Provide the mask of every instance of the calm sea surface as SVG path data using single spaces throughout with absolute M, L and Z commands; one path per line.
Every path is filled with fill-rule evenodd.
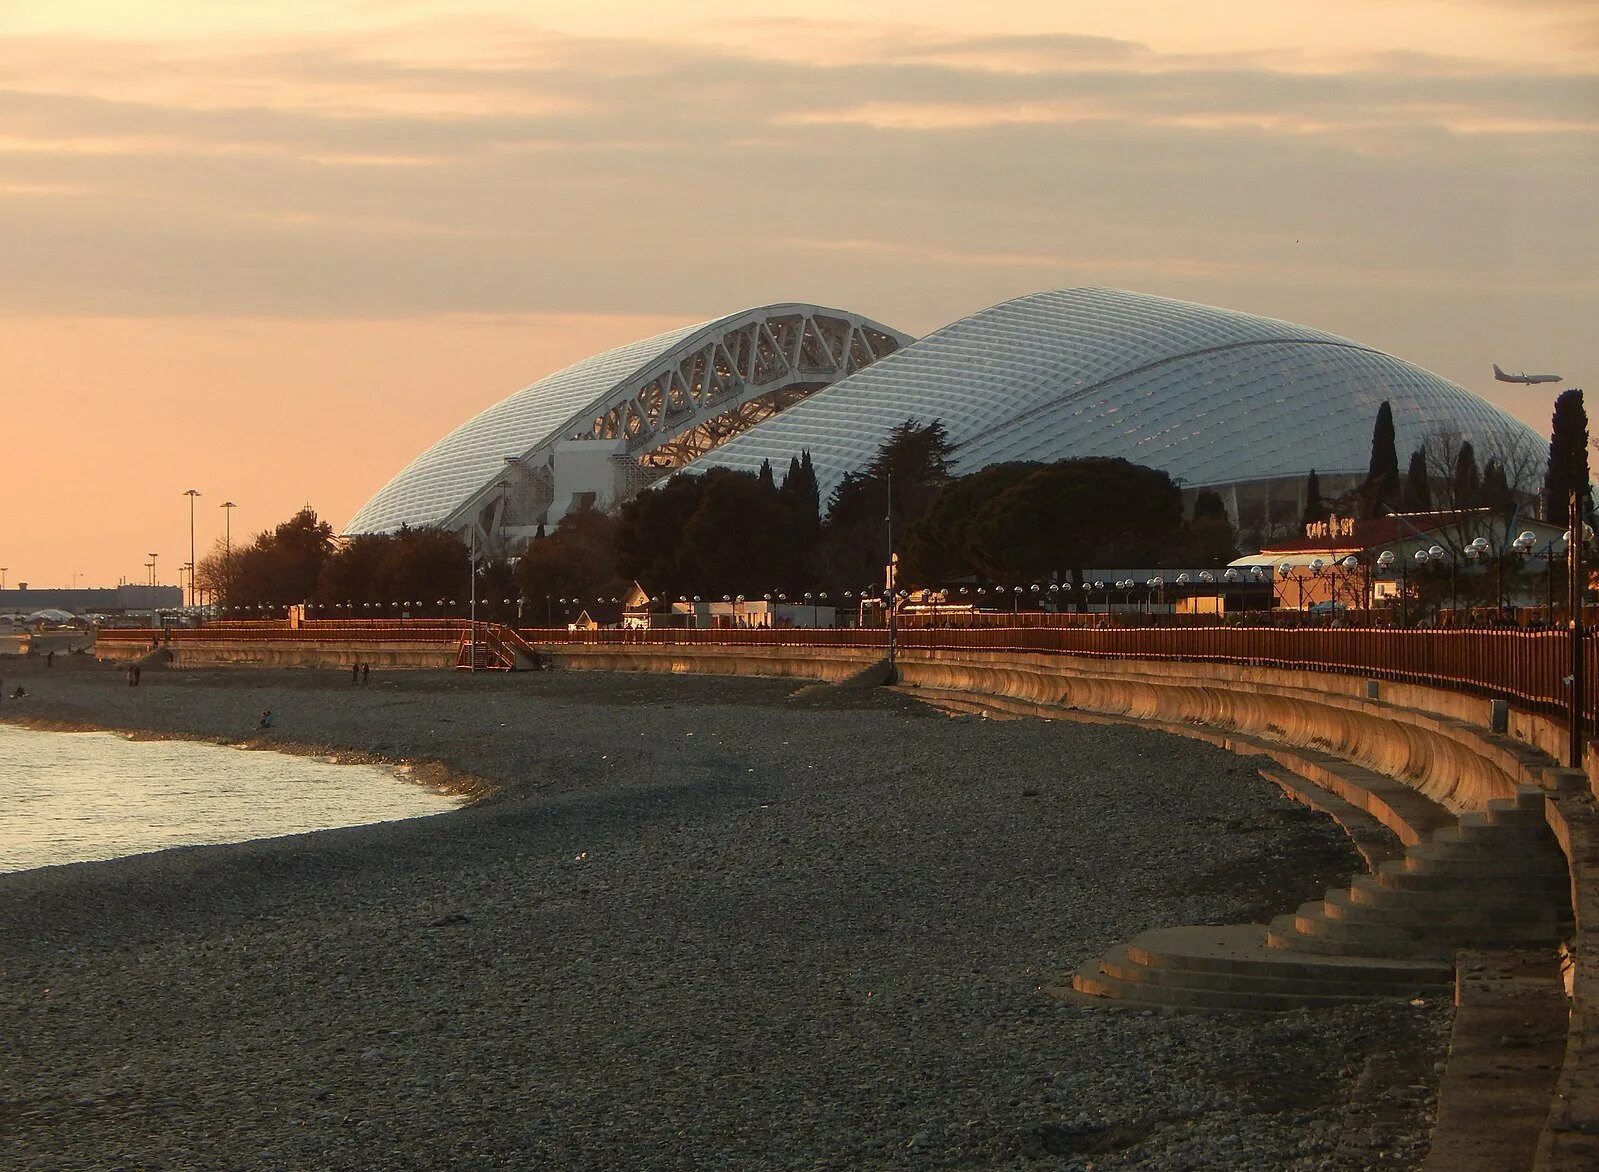
M 458 807 L 460 801 L 403 781 L 388 769 L 363 765 L 341 765 L 292 755 L 179 741 L 130 741 L 113 734 L 40 732 L 0 724 L 0 872 L 146 852 L 175 846 L 225 843 L 440 813 Z

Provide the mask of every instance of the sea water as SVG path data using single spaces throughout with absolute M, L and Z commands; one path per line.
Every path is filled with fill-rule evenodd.
M 44 732 L 0 724 L 0 872 L 128 855 L 179 846 L 226 843 L 441 813 L 460 806 L 460 800 L 409 782 L 392 769 L 176 740 L 132 741 L 116 734 Z

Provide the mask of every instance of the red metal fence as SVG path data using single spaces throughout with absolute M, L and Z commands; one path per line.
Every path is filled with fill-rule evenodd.
M 899 631 L 898 646 L 909 651 L 1008 651 L 1119 659 L 1196 661 L 1331 672 L 1451 688 L 1512 700 L 1531 710 L 1563 714 L 1568 703 L 1572 640 L 1567 632 L 1502 629 L 1414 630 L 1350 628 L 1196 627 L 1089 628 L 1025 626 L 1001 628 L 915 628 Z M 315 620 L 290 630 L 284 623 L 232 623 L 196 629 L 101 631 L 101 643 L 147 644 L 165 637 L 177 644 L 215 640 L 315 644 L 359 642 L 458 643 L 467 637 L 471 624 L 460 620 L 413 619 L 409 620 Z M 569 631 L 562 629 L 525 629 L 518 633 L 527 645 L 784 647 L 886 649 L 886 631 L 881 628 L 687 629 Z M 1598 707 L 1592 697 L 1599 680 L 1599 636 L 1588 634 L 1583 643 L 1590 720 Z

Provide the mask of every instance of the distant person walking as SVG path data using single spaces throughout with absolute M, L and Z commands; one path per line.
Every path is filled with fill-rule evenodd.
M 138 687 L 140 683 L 141 667 L 137 664 L 133 664 L 128 671 L 128 686 L 133 687 Z
M 46 660 L 47 668 L 53 668 L 55 653 L 53 649 L 47 653 Z
M 352 684 L 358 684 L 360 681 L 361 665 L 358 661 L 352 664 L 352 676 L 351 680 Z
M 368 663 L 361 666 L 361 681 L 363 685 L 369 682 L 370 672 L 370 664 Z

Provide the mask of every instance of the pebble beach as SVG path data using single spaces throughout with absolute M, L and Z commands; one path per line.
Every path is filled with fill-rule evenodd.
M 0 703 L 0 720 L 195 738 L 413 766 L 414 777 L 475 799 L 434 817 L 0 874 L 0 1141 L 6 1168 L 321 1169 L 1415 1169 L 1425 1152 L 1450 1006 L 1404 1000 L 1280 1015 L 1180 1015 L 1085 1008 L 1047 995 L 1078 965 L 1147 927 L 1266 920 L 1347 880 L 1360 861 L 1333 823 L 1289 801 L 1238 756 L 1136 727 L 949 717 L 894 691 L 797 689 L 792 681 L 575 673 L 378 672 L 362 687 L 337 670 L 149 670 L 139 688 L 79 657 L 54 669 L 8 663 L 30 696 Z

